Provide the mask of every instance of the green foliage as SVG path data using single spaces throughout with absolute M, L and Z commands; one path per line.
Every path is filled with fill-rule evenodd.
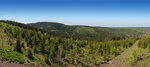
M 150 44 L 148 44 L 147 47 L 150 53 Z
M 22 64 L 26 62 L 25 61 L 24 58 L 22 54 L 14 51 L 4 49 L 0 49 L 0 57 L 4 60 L 6 60 L 12 62 L 18 62 Z
M 116 47 L 113 47 L 111 50 L 111 54 L 114 55 L 116 55 Z
M 29 48 L 28 54 L 28 58 L 32 59 L 30 60 L 35 60 L 35 58 L 32 50 L 30 49 Z
M 67 36 L 71 35 L 69 36 L 73 36 L 73 38 L 79 39 L 92 40 L 96 40 L 100 41 L 107 40 L 115 40 L 124 39 L 126 35 L 127 36 L 131 38 L 132 37 L 136 37 L 140 35 L 141 35 L 141 33 L 134 30 L 128 29 L 122 29 L 114 28 L 98 27 L 82 26 L 68 26 L 60 23 L 50 22 L 39 22 L 37 23 L 28 24 L 30 25 L 38 28 L 42 28 L 43 30 L 52 31 L 56 31 L 62 34 L 66 34 Z
M 22 48 L 21 50 L 22 47 L 20 41 L 21 40 L 17 40 L 16 45 L 15 49 L 16 47 L 16 51 L 17 51 L 21 53 L 22 53 Z
M 16 45 L 15 51 L 19 52 L 23 54 L 25 53 L 26 57 L 30 59 L 31 60 L 36 61 L 36 55 L 38 55 L 38 54 L 43 57 L 45 63 L 49 64 L 51 66 L 66 66 L 70 65 L 75 66 L 98 66 L 102 63 L 104 63 L 114 57 L 121 53 L 125 49 L 130 47 L 135 41 L 135 39 L 129 39 L 114 37 L 110 37 L 113 39 L 109 39 L 112 41 L 107 41 L 107 40 L 103 42 L 95 41 L 84 40 L 71 38 L 67 38 L 56 36 L 53 35 L 46 32 L 37 31 L 30 29 L 22 28 L 5 23 L 0 23 L 0 28 L 2 28 L 8 36 L 16 39 L 16 42 L 15 47 Z M 89 30 L 85 30 L 88 32 L 89 32 Z M 45 65 L 44 62 L 43 64 Z M 90 30 L 92 30 L 91 28 Z M 113 40 L 114 39 L 116 40 Z
M 137 52 L 135 50 L 132 54 L 134 62 L 136 59 L 137 61 Z
M 139 42 L 138 47 L 143 48 L 148 48 L 149 50 L 150 41 L 150 37 L 142 37 Z

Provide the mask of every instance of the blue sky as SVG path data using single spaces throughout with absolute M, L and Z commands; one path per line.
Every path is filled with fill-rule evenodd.
M 146 0 L 0 0 L 0 19 L 4 19 L 13 20 L 26 23 L 30 23 L 42 21 L 47 21 L 58 22 L 71 25 L 86 25 L 95 26 L 114 27 L 137 27 L 150 26 L 150 1 Z

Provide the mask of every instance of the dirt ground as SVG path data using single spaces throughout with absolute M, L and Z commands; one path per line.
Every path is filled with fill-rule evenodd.
M 27 66 L 23 64 L 11 63 L 7 61 L 0 61 L 0 67 L 29 67 L 31 66 Z

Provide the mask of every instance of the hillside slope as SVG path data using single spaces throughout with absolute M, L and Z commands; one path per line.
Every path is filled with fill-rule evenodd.
M 117 40 L 117 37 L 124 38 L 123 36 L 131 37 L 135 37 L 141 34 L 141 33 L 138 32 L 134 30 L 126 29 L 115 29 L 104 27 L 98 27 L 82 26 L 75 26 L 65 25 L 60 23 L 48 22 L 39 22 L 37 23 L 33 23 L 29 24 L 29 25 L 40 28 L 41 29 L 52 31 L 56 31 L 62 33 L 73 36 L 74 37 L 85 39 L 94 40 L 102 40 L 107 39 L 108 36 L 110 40 L 110 37 L 112 37 L 112 39 L 115 39 L 115 36 Z
M 136 50 L 137 52 L 137 45 L 139 41 L 137 41 L 133 46 L 126 50 L 122 53 L 120 53 L 122 54 L 116 57 L 111 61 L 109 61 L 109 64 L 105 64 L 100 67 L 129 67 L 131 65 L 132 53 Z
M 132 46 L 136 39 L 125 39 L 110 41 L 101 42 L 97 41 L 93 41 L 79 40 L 71 38 L 65 38 L 57 36 L 53 36 L 53 35 L 48 33 L 34 30 L 30 29 L 23 28 L 19 26 L 8 24 L 10 23 L 0 23 L 1 35 L 1 40 L 0 42 L 5 42 L 0 44 L 0 59 L 2 60 L 6 60 L 10 62 L 14 62 L 27 65 L 33 66 L 37 66 L 47 67 L 52 66 L 68 67 L 72 66 L 81 67 L 85 67 L 83 66 L 89 67 L 93 66 L 97 67 L 101 66 L 101 64 L 105 63 L 124 51 L 126 49 Z
M 149 59 L 150 55 L 150 54 L 148 50 L 147 49 L 143 49 L 138 47 L 139 43 L 139 40 L 137 40 L 135 44 L 134 42 L 134 45 L 131 45 L 133 46 L 127 49 L 122 53 L 120 53 L 122 54 L 116 57 L 112 60 L 107 63 L 109 64 L 104 64 L 100 67 L 149 67 L 150 65 L 149 61 L 150 63 L 150 57 Z
M 19 64 L 19 63 L 12 62 L 11 63 L 9 61 L 6 61 L 6 58 L 7 60 L 10 60 L 10 61 L 13 60 L 13 61 L 18 61 L 18 62 L 21 62 L 19 59 L 23 59 L 21 57 L 19 57 L 19 55 L 15 55 L 15 54 L 19 54 L 18 52 L 16 53 L 11 51 L 11 50 L 13 50 L 14 48 L 12 47 L 12 43 L 9 42 L 12 41 L 13 39 L 11 39 L 7 35 L 2 28 L 0 28 L 0 67 L 31 67 L 23 64 Z M 5 50 L 7 49 L 7 51 L 9 51 L 9 53 L 7 52 L 7 53 L 4 51 Z M 10 55 L 9 53 L 11 53 Z M 12 54 L 14 54 L 13 56 Z M 11 45 L 11 46 L 10 46 Z M 10 50 L 10 51 L 9 50 Z M 18 57 L 19 57 L 19 58 Z M 9 59 L 8 59 L 9 58 Z

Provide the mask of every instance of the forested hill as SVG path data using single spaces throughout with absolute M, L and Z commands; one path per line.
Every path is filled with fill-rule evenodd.
M 66 37 L 66 38 L 71 37 L 65 34 L 59 33 L 61 32 L 51 31 L 45 30 L 32 26 L 25 24 L 15 21 L 7 20 L 0 20 L 1 23 L 7 23 L 14 26 L 20 27 L 26 29 L 37 31 L 39 31 L 43 33 L 47 33 L 51 34 L 55 36 Z
M 104 27 L 95 27 L 87 26 L 83 26 L 75 25 L 77 26 L 71 25 L 67 25 L 59 23 L 51 22 L 39 22 L 37 23 L 33 23 L 29 24 L 29 25 L 40 28 L 41 29 L 47 30 L 50 31 L 55 31 L 69 35 L 71 35 L 71 36 L 83 39 L 94 40 L 102 40 L 109 39 L 113 38 L 111 39 L 123 38 L 124 36 L 129 37 L 136 37 L 142 34 L 134 30 L 128 29 L 116 29 Z
M 52 22 L 42 22 L 27 24 L 20 23 L 15 21 L 4 20 L 0 20 L 0 22 L 2 22 L 17 26 L 23 28 L 31 30 L 40 31 L 43 33 L 48 33 L 52 35 L 57 36 L 68 38 L 72 37 L 74 39 L 78 39 L 91 40 L 104 41 L 113 40 L 117 40 L 126 38 L 131 37 L 136 37 L 142 34 L 134 30 L 126 29 L 115 29 L 104 27 L 98 27 L 82 26 L 75 26 L 65 25 L 60 23 Z
M 14 25 L 8 23 L 2 22 L 0 22 L 0 60 L 4 60 L 6 61 L 18 63 L 27 65 L 31 66 L 42 67 L 48 67 L 50 66 L 55 67 L 53 66 L 60 67 L 68 67 L 72 66 L 79 67 L 94 67 L 98 66 L 99 67 L 102 63 L 106 63 L 107 62 L 124 51 L 127 48 L 131 47 L 133 43 L 134 43 L 136 39 L 123 39 L 111 41 L 105 41 L 103 42 L 95 41 L 77 40 L 79 39 L 74 40 L 73 38 L 65 38 L 57 36 L 55 36 L 46 32 L 36 31 L 37 30 L 28 29 Z
M 71 31 L 78 27 L 78 26 L 73 26 L 65 28 L 65 26 L 63 27 L 64 24 L 56 23 L 52 23 L 52 26 L 56 27 L 58 27 L 56 28 L 60 30 L 53 29 L 55 28 L 50 28 L 50 30 L 44 29 L 43 29 L 40 27 L 36 27 L 29 25 L 21 23 L 14 21 L 4 20 L 0 20 L 1 23 L 6 23 L 16 26 L 26 29 L 37 31 L 39 31 L 43 33 L 48 33 L 54 36 L 65 37 L 63 38 L 68 38 L 72 37 L 74 39 L 79 39 L 83 40 L 81 39 L 88 40 L 93 40 L 102 41 L 107 40 L 105 41 L 110 40 L 116 40 L 123 39 L 126 37 L 123 35 L 119 35 L 121 34 L 117 35 L 119 34 L 110 33 L 107 31 L 97 31 L 91 27 L 87 26 L 80 26 L 79 27 L 81 30 L 73 32 Z M 47 25 L 49 24 L 43 23 L 43 27 L 46 27 L 44 25 Z M 64 30 L 65 29 L 67 30 Z M 100 33 L 97 33 L 98 32 Z

